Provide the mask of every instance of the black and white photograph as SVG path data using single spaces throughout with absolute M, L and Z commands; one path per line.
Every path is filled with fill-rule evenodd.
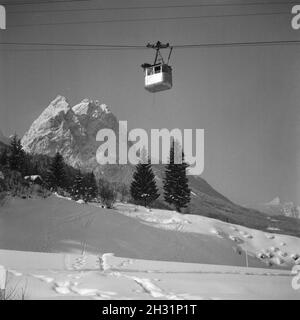
M 193 315 L 200 300 L 300 300 L 300 1 L 256 0 L 0 0 L 0 300 L 92 300 L 107 304 L 97 311 L 100 319 L 124 316 L 129 319 L 143 314 Z M 136 300 L 155 301 L 156 309 L 139 310 L 133 305 Z M 119 307 L 124 301 L 132 301 L 131 307 Z M 175 302 L 159 307 L 159 301 Z

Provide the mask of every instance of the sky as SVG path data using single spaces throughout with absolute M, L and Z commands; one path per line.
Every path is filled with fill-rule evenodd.
M 127 120 L 129 128 L 143 128 L 147 130 L 159 128 L 205 129 L 205 167 L 202 175 L 212 186 L 235 202 L 241 204 L 251 204 L 268 202 L 278 195 L 283 201 L 293 201 L 300 205 L 300 114 L 299 110 L 300 98 L 300 45 L 238 46 L 187 48 L 174 49 L 170 63 L 173 68 L 173 88 L 168 91 L 152 94 L 143 89 L 143 72 L 140 65 L 145 62 L 152 62 L 155 53 L 150 49 L 122 50 L 56 50 L 40 47 L 1 45 L 5 42 L 67 43 L 133 45 L 143 46 L 150 42 L 168 42 L 172 45 L 290 40 L 300 40 L 300 30 L 296 31 L 291 28 L 291 4 L 280 0 L 278 5 L 244 5 L 250 2 L 264 3 L 269 1 L 224 0 L 208 1 L 179 0 L 153 1 L 112 0 L 108 1 L 90 0 L 84 2 L 7 6 L 7 30 L 0 31 L 0 128 L 7 136 L 15 132 L 22 137 L 31 124 L 57 95 L 63 95 L 74 105 L 85 98 L 96 99 L 107 104 L 119 120 Z M 176 8 L 99 10 L 87 11 L 86 9 L 146 6 L 176 6 Z M 149 20 L 149 18 L 177 17 L 172 20 Z M 9 0 L 9 4 L 20 2 L 36 2 L 33 0 Z M 189 7 L 183 6 L 209 4 L 209 6 Z M 65 10 L 83 9 L 77 12 Z M 140 21 L 117 21 L 130 19 Z M 114 20 L 110 22 L 98 22 L 104 20 Z M 197 18 L 178 19 L 193 16 Z M 256 13 L 268 13 L 263 16 Z

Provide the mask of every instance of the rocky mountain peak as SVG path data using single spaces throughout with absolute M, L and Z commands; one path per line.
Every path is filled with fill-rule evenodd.
M 44 110 L 38 118 L 33 123 L 22 139 L 22 143 L 25 150 L 32 153 L 46 154 L 52 156 L 59 151 L 64 157 L 67 163 L 75 167 L 80 167 L 87 163 L 91 165 L 91 169 L 97 165 L 95 158 L 96 152 L 99 144 L 96 140 L 96 136 L 98 131 L 103 128 L 110 128 L 117 132 L 118 130 L 118 122 L 115 116 L 109 110 L 106 104 L 102 104 L 96 100 L 85 99 L 72 107 L 64 96 L 58 95 Z
M 73 112 L 77 115 L 87 115 L 93 118 L 97 118 L 98 117 L 103 113 L 107 114 L 111 113 L 107 105 L 106 104 L 102 104 L 97 100 L 84 99 L 78 104 L 72 107 Z
M 44 115 L 47 114 L 47 115 L 52 116 L 57 113 L 62 112 L 66 113 L 71 109 L 67 100 L 64 96 L 58 95 L 49 105 L 44 111 L 43 113 Z

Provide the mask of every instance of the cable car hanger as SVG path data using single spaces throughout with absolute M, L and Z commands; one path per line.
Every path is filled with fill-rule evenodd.
M 154 49 L 156 52 L 153 64 L 145 63 L 140 66 L 144 69 L 145 77 L 145 82 L 144 86 L 147 91 L 151 92 L 155 92 L 167 90 L 172 88 L 172 68 L 169 63 L 173 48 L 168 43 L 164 44 L 157 40 L 157 43 L 153 44 L 148 43 L 146 47 L 149 48 Z M 164 58 L 160 51 L 162 49 L 169 49 L 170 49 L 168 57 L 167 62 L 165 62 Z
M 152 44 L 148 43 L 146 47 L 149 48 L 155 49 L 156 50 L 155 61 L 154 59 L 154 64 L 156 64 L 158 58 L 158 54 L 164 64 L 164 60 L 163 57 L 160 52 L 160 49 L 163 49 L 170 48 L 169 57 L 168 55 L 168 60 L 167 64 L 168 64 L 171 54 L 173 47 L 170 47 L 169 43 L 165 44 L 163 44 L 159 41 L 158 40 L 156 44 Z

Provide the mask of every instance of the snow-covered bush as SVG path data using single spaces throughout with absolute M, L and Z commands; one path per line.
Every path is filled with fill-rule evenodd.
M 107 183 L 102 183 L 99 187 L 99 195 L 102 203 L 108 208 L 112 208 L 116 200 L 117 194 L 113 188 Z

